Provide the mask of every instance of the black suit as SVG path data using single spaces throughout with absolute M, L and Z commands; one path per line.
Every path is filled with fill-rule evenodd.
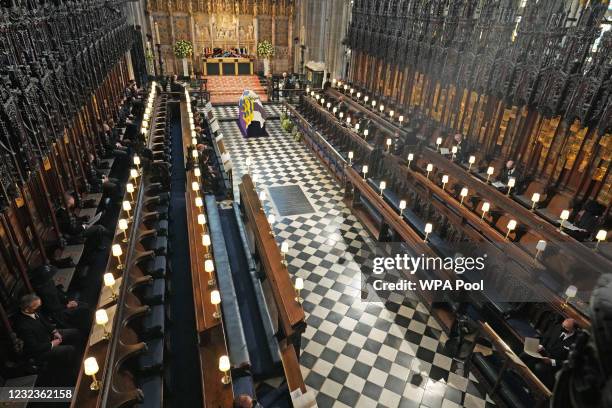
M 563 361 L 567 359 L 569 352 L 575 341 L 576 336 L 575 333 L 569 336 L 567 334 L 562 336 L 565 332 L 561 326 L 554 326 L 546 332 L 541 340 L 541 344 L 544 348 L 542 354 L 554 360 L 558 367 Z
M 77 307 L 68 308 L 67 305 L 70 300 L 64 293 L 57 288 L 52 280 L 49 279 L 35 286 L 36 294 L 42 299 L 42 311 L 54 321 L 61 328 L 77 328 L 86 336 L 89 331 L 89 327 L 91 320 L 89 306 L 85 303 L 79 301 Z
M 499 181 L 503 183 L 503 184 L 507 184 L 510 177 L 514 178 L 518 181 L 520 174 L 518 170 L 515 166 L 510 169 L 508 169 L 505 165 L 499 176 Z

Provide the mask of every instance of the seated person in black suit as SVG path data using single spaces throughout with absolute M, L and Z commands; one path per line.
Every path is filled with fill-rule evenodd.
M 40 363 L 47 364 L 47 368 L 51 373 L 54 380 L 60 385 L 67 385 L 73 382 L 78 368 L 79 351 L 81 346 L 81 335 L 77 329 L 58 329 L 43 316 L 38 313 L 42 305 L 41 299 L 37 295 L 29 294 L 22 297 L 20 304 L 20 311 L 14 321 L 17 333 L 24 344 L 24 354 Z
M 102 244 L 104 235 L 112 238 L 112 233 L 107 230 L 103 225 L 97 225 L 87 226 L 85 217 L 78 217 L 74 214 L 75 202 L 74 198 L 70 193 L 65 193 L 66 206 L 60 207 L 56 212 L 56 218 L 61 232 L 70 244 L 74 244 L 92 241 L 100 250 L 105 249 Z
M 95 156 L 92 154 L 88 154 L 88 161 L 86 161 L 85 170 L 88 182 L 91 187 L 91 192 L 96 193 L 103 193 L 114 201 L 117 201 L 121 197 L 117 179 L 109 178 L 104 174 L 100 172 L 96 166 Z
M 539 352 L 544 357 L 541 359 L 537 359 L 524 354 L 520 356 L 523 360 L 542 381 L 546 386 L 551 387 L 554 383 L 554 375 L 561 367 L 564 361 L 567 360 L 569 353 L 575 343 L 576 337 L 576 324 L 574 319 L 567 318 L 559 325 L 555 325 L 545 332 L 540 342 Z
M 518 181 L 520 174 L 513 160 L 508 160 L 499 175 L 498 180 L 499 181 L 504 184 L 507 185 L 509 179 L 514 178 Z
M 470 152 L 470 148 L 468 142 L 464 140 L 462 134 L 458 133 L 453 136 L 453 147 L 457 146 L 457 152 L 455 156 L 456 160 L 460 163 L 466 162 L 468 160 Z
M 42 274 L 38 274 L 32 277 L 31 282 L 37 294 L 40 298 L 42 302 L 42 312 L 60 328 L 76 328 L 85 336 L 89 333 L 91 318 L 90 310 L 87 303 L 72 299 L 55 286 L 54 282 L 48 275 Z

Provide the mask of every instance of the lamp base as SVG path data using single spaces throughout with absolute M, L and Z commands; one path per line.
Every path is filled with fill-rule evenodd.
M 208 279 L 208 286 L 210 287 L 214 287 L 216 282 L 215 281 L 214 279 L 210 279 L 209 281 Z
M 294 299 L 297 303 L 302 304 L 304 300 L 303 298 L 298 296 L 299 297 L 295 297 Z
M 227 385 L 231 383 L 231 377 L 228 375 L 224 375 L 221 380 L 222 384 Z
M 94 379 L 90 385 L 90 390 L 94 391 L 98 391 L 100 388 L 100 381 Z
M 216 319 L 220 319 L 221 317 L 221 313 L 216 311 L 216 312 L 213 313 L 213 317 Z

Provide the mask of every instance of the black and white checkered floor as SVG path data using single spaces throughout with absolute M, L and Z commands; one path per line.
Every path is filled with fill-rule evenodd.
M 417 407 L 440 408 L 461 407 L 476 408 L 494 406 L 489 398 L 477 388 L 474 376 L 463 377 L 458 363 L 444 353 L 442 344 L 447 338 L 422 303 L 393 294 L 384 302 L 369 302 L 361 300 L 361 274 L 359 266 L 367 258 L 373 243 L 364 228 L 342 201 L 342 189 L 308 149 L 281 129 L 278 119 L 266 122 L 268 137 L 244 139 L 235 121 L 220 122 L 225 144 L 232 156 L 235 184 L 246 170 L 246 157 L 252 157 L 251 174 L 259 174 L 258 189 L 281 185 L 300 185 L 317 213 L 283 217 L 276 214 L 275 230 L 277 242 L 288 241 L 290 248 L 288 259 L 290 273 L 305 280 L 303 295 L 308 327 L 303 337 L 300 362 L 307 386 L 316 391 L 318 407 Z M 215 116 L 223 120 L 226 108 L 215 107 Z M 270 201 L 265 201 L 266 212 L 276 211 Z

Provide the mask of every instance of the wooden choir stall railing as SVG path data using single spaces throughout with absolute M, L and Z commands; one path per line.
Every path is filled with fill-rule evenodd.
M 299 388 L 297 395 L 303 395 L 307 392 L 299 365 L 300 338 L 306 327 L 304 310 L 301 305 L 300 298 L 292 282 L 282 254 L 275 240 L 273 229 L 266 217 L 250 174 L 242 176 L 242 181 L 239 187 L 240 195 L 240 204 L 244 219 L 246 229 L 252 233 L 253 243 L 261 260 L 262 268 L 270 285 L 279 318 L 279 334 L 277 335 L 283 367 L 289 390 L 293 398 Z
M 185 194 L 189 249 L 197 336 L 199 341 L 200 371 L 204 406 L 211 407 L 220 407 L 232 406 L 234 397 L 231 383 L 224 380 L 228 377 L 219 369 L 219 363 L 221 356 L 228 357 L 228 351 L 222 317 L 220 313 L 221 307 L 217 275 L 211 242 L 204 197 L 201 192 L 201 176 L 196 176 L 195 170 L 189 170 L 186 176 L 186 190 Z M 192 142 L 192 138 L 195 133 L 191 108 L 187 94 L 180 94 L 180 108 L 184 157 L 192 157 L 198 163 L 198 153 Z
M 421 149 L 415 147 L 412 153 L 411 166 L 426 175 L 427 165 L 432 164 L 431 173 L 435 175 L 440 168 L 439 180 L 443 174 L 451 180 L 447 187 L 454 185 L 467 188 L 470 197 L 474 197 L 477 201 L 472 210 L 478 214 L 483 203 L 488 202 L 491 209 L 490 213 L 501 213 L 495 220 L 491 219 L 491 225 L 499 231 L 505 231 L 508 221 L 515 219 L 520 227 L 510 236 L 523 237 L 522 241 L 514 243 L 523 252 L 522 259 L 533 257 L 536 253 L 536 243 L 541 240 L 551 245 L 562 245 L 564 254 L 569 260 L 575 263 L 587 256 L 594 259 L 592 268 L 595 278 L 612 266 L 612 262 L 565 233 L 561 233 L 554 225 L 490 185 L 484 180 L 477 177 L 464 168 L 443 157 L 438 153 L 426 147 Z M 343 94 L 332 88 L 327 93 L 329 102 L 331 98 L 341 97 L 354 110 L 342 113 L 345 115 L 358 113 L 367 117 L 387 135 L 386 139 L 392 142 L 391 146 L 396 145 L 395 134 L 400 134 L 399 120 L 392 118 L 382 117 Z M 410 153 L 400 152 L 407 157 L 399 157 L 389 153 L 386 148 L 384 166 L 394 171 L 407 172 L 406 159 Z M 307 98 L 307 103 L 337 122 L 339 120 L 316 103 L 314 98 Z M 362 139 L 357 144 L 363 141 L 363 129 L 359 132 L 344 130 L 355 140 Z M 486 238 L 492 242 L 495 238 L 495 234 Z M 466 204 L 471 200 L 466 197 Z M 463 212 L 470 211 L 464 207 Z M 485 232 L 492 229 L 484 228 Z M 518 229 L 522 232 L 517 235 Z
M 96 315 L 86 345 L 82 364 L 78 377 L 71 407 L 120 407 L 140 402 L 145 398 L 161 399 L 161 385 L 157 395 L 145 395 L 132 368 L 133 360 L 147 351 L 144 331 L 163 331 L 163 327 L 153 327 L 144 321 L 151 316 L 152 308 L 143 301 L 142 290 L 153 281 L 151 262 L 155 258 L 157 230 L 150 225 L 151 220 L 158 219 L 160 215 L 156 210 L 160 202 L 159 194 L 163 189 L 151 170 L 156 162 L 147 162 L 140 166 L 140 161 L 134 160 L 134 165 L 131 169 L 129 182 L 135 188 L 133 193 L 125 191 L 112 245 L 112 254 L 107 263 L 103 278 L 104 283 L 98 299 Z M 157 88 L 153 82 L 145 114 L 145 121 L 148 115 L 154 118 L 160 114 L 160 106 L 165 100 L 157 95 Z M 156 123 L 149 128 L 143 124 L 142 133 L 148 148 L 165 137 L 157 131 L 161 124 L 153 118 Z

